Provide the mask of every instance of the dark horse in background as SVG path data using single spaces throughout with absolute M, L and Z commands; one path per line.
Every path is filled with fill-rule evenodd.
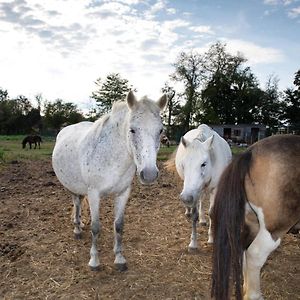
M 22 142 L 22 145 L 23 149 L 25 148 L 27 143 L 29 143 L 29 146 L 31 150 L 32 148 L 32 144 L 35 144 L 34 148 L 35 150 L 38 144 L 39 150 L 40 148 L 40 144 L 42 141 L 41 137 L 38 135 L 30 135 L 26 137 L 25 137 Z

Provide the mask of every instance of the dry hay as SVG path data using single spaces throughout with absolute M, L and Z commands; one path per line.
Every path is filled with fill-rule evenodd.
M 190 225 L 184 215 L 184 209 L 178 198 L 182 184 L 174 175 L 163 170 L 158 183 L 151 186 L 142 186 L 135 181 L 130 199 L 126 209 L 124 243 L 124 253 L 127 259 L 129 270 L 123 273 L 116 271 L 113 265 L 113 210 L 112 199 L 106 199 L 101 204 L 101 214 L 102 232 L 99 244 L 101 268 L 100 272 L 91 272 L 87 266 L 91 241 L 88 225 L 85 229 L 82 240 L 73 240 L 73 227 L 70 218 L 72 207 L 71 198 L 55 178 L 49 161 L 35 161 L 34 163 L 24 162 L 8 166 L 0 175 L 1 202 L 0 219 L 0 299 L 205 299 L 209 298 L 209 292 L 211 268 L 211 246 L 207 244 L 207 228 L 199 226 L 199 251 L 190 254 L 187 250 L 190 233 Z M 299 236 L 287 235 L 281 246 L 270 258 L 263 271 L 262 289 L 266 299 L 300 299 L 299 244 Z

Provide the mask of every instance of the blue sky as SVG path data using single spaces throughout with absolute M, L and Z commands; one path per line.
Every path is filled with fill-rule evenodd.
M 52 101 L 58 98 L 77 103 L 83 108 L 87 108 L 92 103 L 89 97 L 95 88 L 94 81 L 100 77 L 104 78 L 109 72 L 118 72 L 138 90 L 138 96 L 147 95 L 155 99 L 159 97 L 161 89 L 173 71 L 172 65 L 180 52 L 192 50 L 202 52 L 208 49 L 210 45 L 218 40 L 227 44 L 227 50 L 232 53 L 242 52 L 248 60 L 247 64 L 251 67 L 263 87 L 270 73 L 280 78 L 279 87 L 283 89 L 292 86 L 294 74 L 300 67 L 300 0 L 248 0 L 232 1 L 186 0 L 182 1 L 160 0 L 93 0 L 89 1 L 73 0 L 53 0 L 49 1 L 29 0 L 0 1 L 0 87 L 7 89 L 11 97 L 22 94 L 31 98 L 38 93 L 42 93 L 45 98 Z

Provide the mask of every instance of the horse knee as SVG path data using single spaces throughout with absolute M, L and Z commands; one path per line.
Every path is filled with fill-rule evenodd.
M 100 222 L 92 222 L 91 226 L 91 230 L 93 235 L 94 236 L 98 235 L 100 232 Z
M 114 224 L 115 225 L 115 229 L 116 233 L 121 234 L 123 233 L 124 224 L 123 220 L 116 220 Z

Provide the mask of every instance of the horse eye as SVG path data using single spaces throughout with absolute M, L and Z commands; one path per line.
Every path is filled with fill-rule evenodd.
M 130 132 L 134 134 L 135 132 L 135 130 L 134 129 L 130 129 Z
M 204 168 L 205 167 L 207 163 L 205 161 L 203 164 L 202 162 L 201 168 Z
M 163 130 L 162 128 L 159 133 L 162 134 Z

